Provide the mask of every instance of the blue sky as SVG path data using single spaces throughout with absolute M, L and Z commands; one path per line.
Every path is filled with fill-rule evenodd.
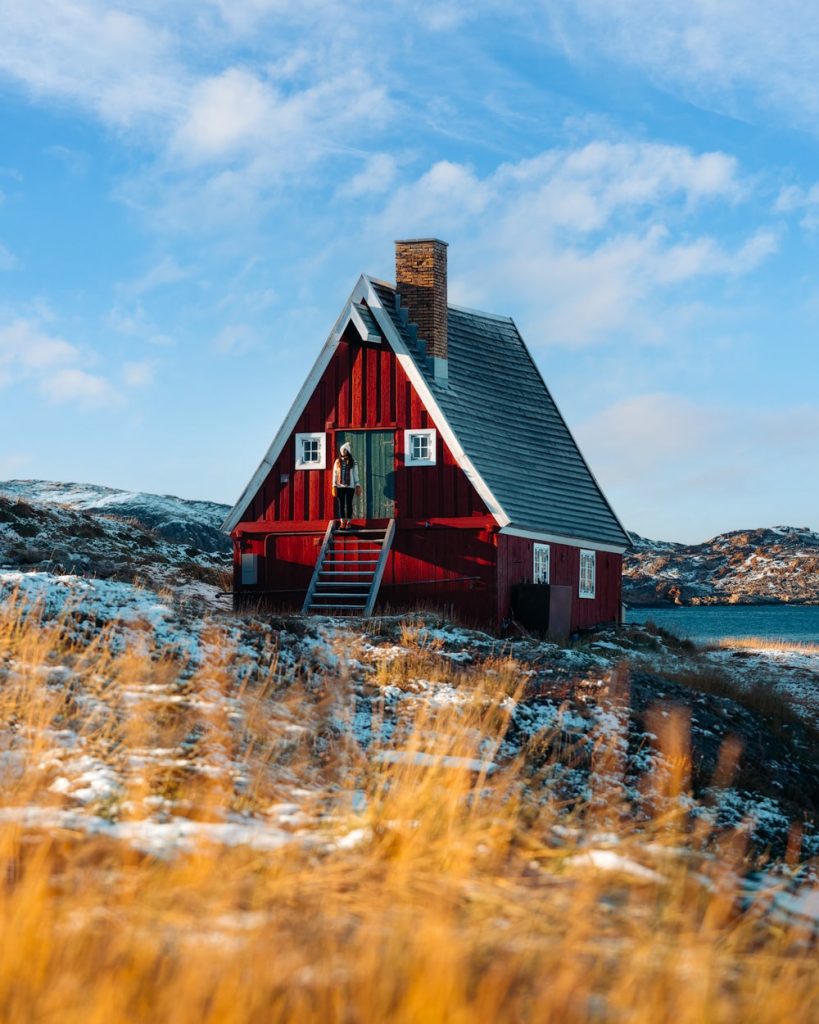
M 726 530 L 779 523 L 819 528 L 819 281 L 819 8 L 789 0 L 773 5 L 752 0 L 564 0 L 365 4 L 324 0 L 0 0 L 0 475 L 84 481 L 233 502 L 253 472 L 360 272 L 393 279 L 393 239 L 431 233 L 450 242 L 450 301 L 514 316 L 584 453 L 627 527 L 652 537 L 696 541 Z

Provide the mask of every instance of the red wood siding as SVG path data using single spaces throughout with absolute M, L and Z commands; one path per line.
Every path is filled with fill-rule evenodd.
M 550 584 L 572 586 L 572 630 L 583 629 L 603 622 L 620 621 L 622 555 L 597 551 L 595 598 L 579 598 L 580 547 L 552 543 L 550 547 Z M 497 618 L 502 621 L 510 616 L 511 589 L 514 584 L 532 582 L 533 570 L 533 548 L 535 541 L 500 533 L 498 537 L 497 590 Z M 590 543 L 584 550 L 595 550 Z
M 399 521 L 393 546 L 385 570 L 379 597 L 379 611 L 411 607 L 443 607 L 452 610 L 462 621 L 493 625 L 497 600 L 495 585 L 495 568 L 497 529 L 489 516 L 475 519 L 476 527 L 469 527 L 469 519 L 446 523 L 434 523 L 429 527 L 416 521 Z M 235 540 L 235 591 L 250 601 L 259 599 L 271 606 L 300 608 L 309 583 L 326 527 L 324 522 L 293 523 L 296 532 L 286 534 L 278 523 L 265 534 L 263 524 L 247 524 Z M 239 585 L 241 553 L 260 555 L 258 584 L 254 587 Z M 345 542 L 346 558 L 355 559 L 355 540 L 351 537 Z
M 379 596 L 379 606 L 384 609 L 405 607 L 409 605 L 451 608 L 461 621 L 493 625 L 497 599 L 495 588 L 495 567 L 497 551 L 497 527 L 486 525 L 481 529 L 447 526 L 398 528 Z
M 242 518 L 246 521 L 329 520 L 334 514 L 331 490 L 332 467 L 336 454 L 333 431 L 337 429 L 395 429 L 395 496 L 397 516 L 415 518 L 485 516 L 487 509 L 438 433 L 436 467 L 404 467 L 404 430 L 432 426 L 430 417 L 391 349 L 384 343 L 376 345 L 362 343 L 353 331 L 344 336 L 278 459 Z M 322 470 L 295 470 L 295 433 L 323 432 L 327 434 L 326 468 Z

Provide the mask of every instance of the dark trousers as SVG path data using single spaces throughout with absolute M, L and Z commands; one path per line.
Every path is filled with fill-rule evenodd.
M 352 511 L 354 492 L 354 487 L 337 486 L 337 498 L 338 518 L 344 520 L 348 520 L 352 518 Z

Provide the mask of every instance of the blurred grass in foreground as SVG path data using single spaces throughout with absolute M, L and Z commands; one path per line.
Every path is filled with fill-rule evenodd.
M 214 628 L 202 640 L 205 659 L 192 673 L 145 645 L 114 653 L 104 636 L 87 646 L 68 643 L 61 623 L 47 624 L 8 604 L 0 617 L 0 707 L 8 759 L 0 777 L 2 807 L 61 808 L 65 801 L 42 766 L 56 730 L 72 730 L 124 778 L 124 791 L 106 814 L 139 824 L 161 800 L 177 815 L 217 823 L 243 812 L 259 815 L 296 783 L 308 789 L 316 816 L 274 851 L 197 841 L 191 850 L 162 859 L 139 852 L 123 840 L 70 827 L 39 829 L 8 820 L 0 826 L 0 1017 L 4 1024 L 146 1022 L 349 1022 L 353 1024 L 528 1021 L 729 1022 L 815 1020 L 819 999 L 815 938 L 808 925 L 769 914 L 765 902 L 743 903 L 737 874 L 745 866 L 746 846 L 740 833 L 716 835 L 678 810 L 689 773 L 685 716 L 671 717 L 659 735 L 670 767 L 655 778 L 657 816 L 637 831 L 617 781 L 622 759 L 613 737 L 598 737 L 588 803 L 568 813 L 550 794 L 539 757 L 550 738 L 535 737 L 510 764 L 492 763 L 508 725 L 514 663 L 462 668 L 454 681 L 470 699 L 438 706 L 418 701 L 404 731 L 364 752 L 331 723 L 352 704 L 345 669 L 286 685 L 277 674 L 275 655 L 238 685 L 237 668 L 247 664 Z M 177 749 L 195 739 L 189 767 L 155 753 Z M 412 663 L 404 659 L 399 669 L 404 685 L 412 680 Z M 389 673 L 381 668 L 372 685 L 390 685 Z M 429 651 L 418 650 L 418 665 L 429 671 Z

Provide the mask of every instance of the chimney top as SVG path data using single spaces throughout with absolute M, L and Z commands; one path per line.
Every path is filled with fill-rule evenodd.
M 395 240 L 395 245 L 414 245 L 422 243 L 435 243 L 447 247 L 449 243 L 437 238 L 429 236 L 431 237 L 424 237 Z
M 427 355 L 431 357 L 435 380 L 444 383 L 448 378 L 447 243 L 437 238 L 400 239 L 395 242 L 396 288 L 401 301 L 407 309 L 411 320 L 417 326 L 419 338 L 425 342 Z

